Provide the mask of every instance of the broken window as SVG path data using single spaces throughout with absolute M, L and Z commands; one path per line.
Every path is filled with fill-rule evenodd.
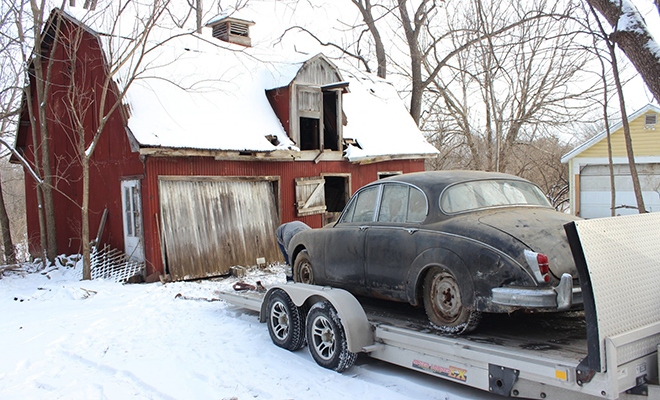
M 338 102 L 337 100 L 338 92 L 334 91 L 323 92 L 323 120 L 324 134 L 323 141 L 325 150 L 330 150 L 339 151 L 339 142 L 338 117 L 337 108 Z
M 296 200 L 298 216 L 301 216 L 324 213 L 324 224 L 334 222 L 341 214 L 350 196 L 350 174 L 324 175 L 320 177 L 311 177 L 297 178 L 295 182 L 296 186 Z
M 300 119 L 300 150 L 320 150 L 321 146 L 319 135 L 319 127 L 320 123 L 319 119 L 302 117 Z
M 341 110 L 341 88 L 326 89 L 319 87 L 298 85 L 297 94 L 298 132 L 298 144 L 301 150 L 326 150 L 337 151 L 341 150 L 341 129 L 343 118 Z

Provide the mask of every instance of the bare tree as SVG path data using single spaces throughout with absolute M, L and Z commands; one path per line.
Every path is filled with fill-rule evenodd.
M 4 138 L 13 135 L 19 113 L 21 96 L 20 73 L 20 66 L 16 62 L 16 54 L 19 50 L 20 43 L 16 40 L 14 18 L 15 14 L 9 5 L 3 2 L 0 8 L 0 67 L 3 72 L 0 76 L 0 137 Z M 4 262 L 11 264 L 16 263 L 16 255 L 5 198 L 5 192 L 0 179 L 0 235 L 2 239 Z M 5 152 L 2 156 L 2 164 L 6 163 Z
M 465 149 L 458 166 L 462 168 L 510 172 L 515 172 L 514 159 L 519 151 L 527 151 L 529 145 L 572 123 L 584 113 L 582 100 L 593 91 L 593 87 L 584 85 L 584 68 L 590 56 L 582 50 L 578 35 L 570 23 L 554 5 L 550 9 L 542 2 L 533 5 L 537 11 L 554 17 L 536 18 L 512 27 L 512 23 L 528 13 L 515 2 L 508 2 L 474 0 L 451 20 L 452 41 L 456 44 L 474 42 L 472 46 L 463 50 L 449 66 L 451 73 L 438 76 L 433 82 L 438 99 L 428 96 L 433 115 L 427 119 L 430 129 L 438 128 L 445 143 L 452 147 L 460 146 Z M 510 28 L 501 32 L 503 26 Z
M 42 52 L 44 42 L 53 38 L 56 44 L 60 26 L 53 26 L 51 31 L 43 31 L 48 4 L 44 1 L 40 2 L 33 0 L 22 0 L 14 5 L 15 20 L 21 51 L 23 65 L 27 68 L 26 74 L 34 86 L 34 93 L 28 90 L 24 91 L 24 101 L 27 106 L 31 124 L 33 141 L 35 145 L 34 169 L 42 178 L 37 189 L 37 198 L 39 210 L 39 215 L 41 246 L 44 252 L 44 259 L 51 263 L 57 254 L 57 235 L 53 197 L 53 191 L 54 187 L 50 154 L 50 142 L 47 116 L 48 98 L 51 88 L 50 79 L 54 60 Z M 24 25 L 27 21 L 32 24 L 30 29 Z M 36 96 L 36 111 L 34 106 L 35 102 L 32 96 Z M 30 48 L 36 50 L 31 52 Z
M 68 118 L 77 149 L 77 156 L 82 168 L 82 184 L 81 225 L 83 265 L 83 279 L 91 279 L 89 213 L 90 165 L 97 145 L 112 114 L 118 111 L 129 88 L 144 69 L 142 61 L 145 54 L 161 44 L 147 41 L 151 32 L 167 7 L 169 0 L 155 1 L 147 7 L 135 4 L 128 0 L 116 8 L 108 6 L 100 12 L 107 14 L 112 12 L 114 22 L 104 34 L 107 40 L 102 44 L 107 55 L 105 68 L 106 74 L 89 86 L 85 68 L 76 67 L 85 62 L 78 57 L 82 41 L 87 31 L 87 27 L 82 25 L 74 25 L 66 37 L 62 37 L 66 52 L 66 57 L 71 64 L 66 97 Z M 133 22 L 131 31 L 127 34 L 125 20 L 121 37 L 116 32 L 120 21 L 130 17 Z M 91 113 L 93 124 L 88 124 Z M 121 81 L 121 85 L 117 85 L 116 81 Z M 137 17 L 133 12 L 140 13 Z
M 626 3 L 625 8 L 623 3 L 619 4 L 617 17 L 611 14 L 612 10 L 607 8 L 608 15 L 604 11 L 600 11 L 608 20 L 613 17 L 615 29 L 613 33 L 608 35 L 598 17 L 594 8 L 589 0 L 590 8 L 596 19 L 601 35 L 607 47 L 612 67 L 612 71 L 618 96 L 627 156 L 632 182 L 637 204 L 638 213 L 646 213 L 646 210 L 634 156 L 634 152 L 623 92 L 623 87 L 620 76 L 616 51 L 617 46 L 629 46 L 628 41 L 639 40 L 640 36 L 644 38 L 647 42 L 653 38 L 649 35 L 647 38 L 644 33 L 636 32 L 629 32 L 626 26 L 621 32 L 616 22 L 624 15 L 632 19 L 634 12 L 629 8 L 635 8 L 630 3 Z M 656 57 L 655 62 L 660 72 L 660 62 Z M 647 86 L 653 91 L 652 85 L 647 82 Z M 634 52 L 632 57 L 636 57 L 638 53 Z M 608 147 L 612 145 L 609 144 L 609 131 L 608 134 Z M 653 81 L 657 82 L 657 74 Z M 611 149 L 610 151 L 610 165 L 611 163 Z M 614 193 L 614 187 L 612 184 L 612 190 Z M 638 26 L 639 29 L 646 27 Z M 632 58 L 631 61 L 637 66 Z M 614 206 L 612 210 L 614 213 Z

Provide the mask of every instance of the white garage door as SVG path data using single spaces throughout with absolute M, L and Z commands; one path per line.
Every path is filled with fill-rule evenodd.
M 611 216 L 611 198 L 609 165 L 590 165 L 582 168 L 580 174 L 580 216 L 584 218 L 598 218 Z M 615 215 L 638 214 L 637 205 L 634 193 L 628 165 L 614 165 L 616 197 Z M 660 164 L 638 164 L 637 168 L 646 208 L 650 212 L 660 211 Z
M 256 258 L 263 257 L 268 261 L 281 260 L 275 234 L 280 221 L 276 198 L 276 182 L 271 179 L 255 177 L 233 180 L 223 177 L 159 177 L 159 188 L 163 237 L 169 273 L 176 280 L 191 279 L 226 274 L 231 266 L 239 265 L 246 266 L 256 265 Z

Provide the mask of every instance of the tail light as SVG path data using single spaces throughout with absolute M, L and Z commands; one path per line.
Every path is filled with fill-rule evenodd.
M 549 264 L 548 257 L 545 255 L 540 253 L 536 253 L 525 249 L 525 256 L 538 282 L 545 283 L 550 282 L 549 268 Z

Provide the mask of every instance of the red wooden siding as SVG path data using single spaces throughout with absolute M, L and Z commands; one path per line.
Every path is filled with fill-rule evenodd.
M 290 96 L 291 90 L 289 86 L 267 91 L 266 94 L 270 104 L 281 123 L 286 133 L 290 134 L 290 116 L 289 112 L 290 102 Z
M 70 62 L 64 46 L 60 44 L 50 56 L 59 61 L 54 63 L 51 75 L 51 91 L 48 100 L 48 125 L 50 136 L 51 165 L 53 177 L 58 249 L 59 253 L 73 254 L 81 251 L 82 168 L 74 145 L 76 138 L 73 132 L 68 107 L 65 103 L 70 80 Z M 90 167 L 90 235 L 95 238 L 104 208 L 108 208 L 109 212 L 102 240 L 123 251 L 123 233 L 120 192 L 120 177 L 143 174 L 143 167 L 137 153 L 131 153 L 123 121 L 118 111 L 111 115 L 91 160 Z M 90 143 L 93 133 L 98 125 L 98 106 L 105 74 L 104 60 L 97 38 L 87 31 L 83 31 L 83 38 L 76 53 L 77 79 L 79 87 L 87 88 L 87 94 L 93 99 L 90 109 L 85 115 L 86 143 Z M 30 250 L 34 254 L 41 255 L 35 181 L 26 173 L 26 196 L 27 220 Z M 30 125 L 21 124 L 16 145 L 23 149 L 27 160 L 34 160 L 34 146 Z M 62 37 L 66 38 L 74 34 L 75 26 L 65 20 L 62 24 Z M 35 86 L 31 84 L 34 111 L 38 109 Z M 43 64 L 45 70 L 49 60 L 47 56 Z M 114 100 L 109 100 L 108 109 Z M 25 123 L 29 121 L 25 112 Z

